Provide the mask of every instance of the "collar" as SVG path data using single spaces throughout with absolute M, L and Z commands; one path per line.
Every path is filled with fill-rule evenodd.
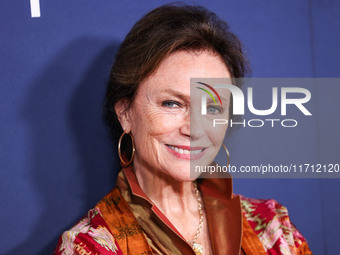
M 214 254 L 218 255 L 231 254 L 239 254 L 241 249 L 242 231 L 242 215 L 239 196 L 233 196 L 232 187 L 232 179 L 230 174 L 227 178 L 200 178 L 198 181 L 198 186 L 201 192 L 208 223 L 210 238 Z M 132 166 L 125 168 L 123 168 L 118 177 L 117 184 L 122 193 L 126 191 L 131 192 L 131 198 L 134 203 L 143 203 L 151 207 L 152 211 L 175 233 L 183 240 L 186 241 L 184 239 L 178 231 L 167 218 L 147 196 L 140 187 Z

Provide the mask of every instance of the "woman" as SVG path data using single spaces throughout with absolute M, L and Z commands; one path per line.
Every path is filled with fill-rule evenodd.
M 106 196 L 77 224 L 73 228 L 62 235 L 55 250 L 55 254 L 255 254 L 311 254 L 304 238 L 290 222 L 285 208 L 272 200 L 255 200 L 233 195 L 231 179 L 205 179 L 195 180 L 198 176 L 190 175 L 190 165 L 211 165 L 221 146 L 227 127 L 222 125 L 212 131 L 208 119 L 212 116 L 222 116 L 229 119 L 230 93 L 225 90 L 217 91 L 221 99 L 220 107 L 208 101 L 206 117 L 198 114 L 201 104 L 200 97 L 202 90 L 190 91 L 190 78 L 234 78 L 243 77 L 247 70 L 246 60 L 239 39 L 228 30 L 228 26 L 214 14 L 201 7 L 165 5 L 150 12 L 137 22 L 125 39 L 118 52 L 112 69 L 107 93 L 108 121 L 114 136 L 119 138 L 118 149 L 122 167 L 117 180 L 116 187 Z M 203 89 L 206 83 L 197 83 L 198 88 Z

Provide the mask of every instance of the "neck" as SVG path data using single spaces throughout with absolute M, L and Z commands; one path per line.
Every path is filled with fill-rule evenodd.
M 134 159 L 134 169 L 138 182 L 140 186 L 143 191 L 152 202 L 167 216 L 171 214 L 176 215 L 180 214 L 187 213 L 197 214 L 197 200 L 194 189 L 192 181 L 183 181 L 177 180 L 157 169 L 153 169 L 152 167 L 148 167 L 144 164 L 140 164 L 138 160 Z

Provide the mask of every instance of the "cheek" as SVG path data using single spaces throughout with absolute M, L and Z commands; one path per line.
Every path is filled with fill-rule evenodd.
M 136 120 L 139 120 L 134 122 L 133 132 L 138 136 L 137 138 L 148 139 L 150 142 L 150 139 L 156 138 L 156 139 L 160 136 L 164 136 L 169 135 L 177 130 L 178 130 L 179 126 L 178 126 L 181 121 L 181 117 L 177 114 L 169 113 L 162 113 L 156 110 L 149 109 L 149 110 L 141 112 L 135 115 Z
M 227 125 L 219 125 L 221 126 L 217 126 L 214 128 L 209 127 L 211 128 L 207 130 L 206 129 L 206 133 L 209 138 L 209 139 L 212 143 L 213 144 L 217 146 L 220 146 L 223 142 L 226 132 L 227 129 Z
M 226 116 L 217 116 L 213 115 L 211 116 L 207 115 L 203 117 L 202 116 L 200 124 L 202 128 L 202 133 L 205 138 L 202 138 L 208 140 L 214 145 L 219 146 L 223 143 L 223 142 L 226 132 L 228 128 L 228 124 L 227 123 L 223 124 L 216 124 L 214 128 L 214 119 L 219 119 L 226 120 Z
M 149 112 L 143 116 L 139 118 L 139 122 L 134 128 L 133 133 L 135 137 L 135 144 L 137 152 L 139 152 L 139 156 L 145 159 L 146 161 L 161 162 L 164 160 L 160 155 L 160 151 L 162 151 L 162 146 L 170 141 L 177 133 L 179 120 L 178 116 L 172 114 Z

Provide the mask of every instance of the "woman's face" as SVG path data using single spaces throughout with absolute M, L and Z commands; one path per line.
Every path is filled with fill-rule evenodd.
M 230 78 L 230 74 L 226 66 L 218 55 L 209 51 L 195 52 L 178 51 L 163 60 L 155 72 L 141 83 L 130 107 L 127 111 L 123 112 L 124 104 L 117 104 L 116 111 L 124 131 L 131 132 L 134 138 L 136 151 L 134 159 L 134 167 L 140 171 L 150 170 L 158 174 L 181 181 L 193 180 L 190 176 L 190 165 L 210 165 L 218 153 L 228 125 L 219 125 L 214 128 L 212 124 L 212 118 L 228 119 L 228 112 L 230 95 L 228 90 L 216 89 L 221 96 L 224 108 L 215 106 L 212 102 L 207 101 L 207 115 L 201 115 L 201 96 L 204 92 L 198 89 L 190 89 L 190 78 Z

